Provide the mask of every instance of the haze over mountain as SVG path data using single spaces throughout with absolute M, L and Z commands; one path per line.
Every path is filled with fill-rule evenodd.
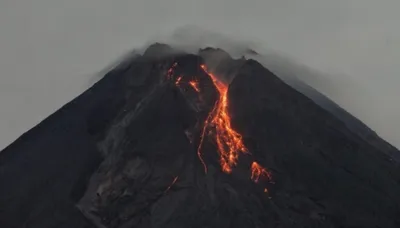
M 312 88 L 295 79 L 286 77 L 286 81 L 299 90 L 294 89 L 254 59 L 233 58 L 222 49 L 206 48 L 189 53 L 158 42 L 146 49 L 143 55 L 133 53 L 110 71 L 90 88 L 23 135 L 0 153 L 0 226 L 8 228 L 45 228 L 49 227 L 82 228 L 166 228 L 207 227 L 212 228 L 305 227 L 380 227 L 395 228 L 400 226 L 400 167 L 396 156 L 400 152 L 380 138 L 368 127 Z M 256 50 L 247 50 L 252 56 L 257 56 Z
M 4 148 L 19 136 L 89 87 L 91 83 L 91 75 L 119 57 L 131 47 L 141 47 L 150 40 L 171 41 L 159 39 L 161 35 L 168 35 L 183 26 L 192 25 L 223 34 L 231 40 L 254 41 L 257 47 L 251 47 L 264 56 L 277 57 L 270 55 L 271 50 L 290 60 L 281 62 L 278 69 L 269 68 L 273 71 L 290 69 L 291 61 L 316 71 L 315 77 L 309 78 L 309 73 L 305 74 L 306 82 L 338 103 L 347 110 L 361 119 L 382 136 L 393 144 L 399 146 L 400 124 L 398 120 L 400 112 L 397 102 L 399 95 L 399 73 L 398 66 L 400 37 L 397 23 L 399 19 L 397 10 L 400 3 L 394 0 L 340 0 L 336 1 L 314 0 L 259 0 L 239 1 L 213 0 L 195 1 L 172 0 L 164 1 L 144 0 L 130 1 L 120 0 L 112 1 L 72 0 L 68 1 L 54 0 L 2 0 L 0 6 L 0 148 Z M 203 34 L 201 43 L 214 43 L 212 36 Z M 208 46 L 199 44 L 198 39 L 193 43 L 197 48 Z M 291 74 L 296 75 L 299 70 L 293 70 Z M 229 52 L 235 51 L 223 48 Z

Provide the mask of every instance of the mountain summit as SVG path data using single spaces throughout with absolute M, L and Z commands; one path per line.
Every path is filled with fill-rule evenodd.
M 285 83 L 254 59 L 233 59 L 223 50 L 211 48 L 202 49 L 196 54 L 183 53 L 163 44 L 153 44 L 142 54 L 132 57 L 109 72 L 92 87 L 29 131 L 0 153 L 0 228 L 45 228 L 49 227 L 76 228 L 197 228 L 326 227 L 400 227 L 400 171 L 398 163 L 389 156 L 388 147 L 391 154 L 400 152 L 375 138 L 373 144 L 361 132 L 350 127 L 352 123 L 359 126 L 358 120 L 345 114 L 347 119 L 319 105 L 313 100 Z

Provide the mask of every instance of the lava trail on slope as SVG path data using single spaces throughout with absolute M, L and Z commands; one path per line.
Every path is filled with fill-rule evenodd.
M 218 98 L 203 124 L 200 137 L 200 142 L 198 146 L 197 153 L 199 159 L 204 167 L 205 174 L 209 171 L 205 162 L 202 156 L 202 148 L 205 137 L 212 136 L 214 137 L 214 141 L 217 146 L 217 151 L 219 155 L 219 161 L 221 169 L 224 173 L 230 174 L 239 161 L 240 154 L 246 154 L 250 155 L 250 153 L 243 142 L 242 135 L 232 128 L 231 123 L 231 118 L 228 109 L 228 85 L 219 80 L 217 76 L 210 72 L 204 64 L 201 64 L 200 67 L 211 80 L 218 93 Z M 261 177 L 271 181 L 272 176 L 270 172 L 255 161 L 253 161 L 251 165 L 251 178 L 254 182 L 258 183 Z M 180 64 L 176 62 L 167 70 L 167 78 L 170 79 L 176 78 L 175 85 L 179 87 L 183 76 L 181 75 L 174 77 L 174 70 Z M 198 81 L 195 79 L 188 82 L 191 87 L 200 97 L 202 96 Z

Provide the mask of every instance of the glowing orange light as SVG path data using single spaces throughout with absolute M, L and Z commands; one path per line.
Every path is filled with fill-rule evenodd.
M 217 79 L 213 74 L 207 71 L 205 65 L 201 65 L 201 68 L 209 75 L 213 82 L 219 93 L 219 98 L 210 114 L 205 123 L 205 127 L 202 134 L 202 139 L 204 136 L 205 129 L 208 125 L 215 126 L 215 132 L 216 130 L 215 139 L 217 144 L 218 150 L 220 157 L 220 164 L 223 172 L 228 173 L 232 173 L 232 168 L 236 166 L 239 158 L 239 153 L 247 153 L 248 151 L 243 142 L 242 136 L 231 127 L 231 120 L 228 111 L 228 102 L 227 93 L 228 87 Z
M 258 183 L 259 179 L 264 176 L 265 177 L 269 179 L 271 179 L 271 174 L 264 168 L 256 162 L 254 161 L 251 166 L 251 178 L 254 182 Z
M 197 92 L 200 92 L 200 89 L 197 81 L 190 81 L 189 83 L 193 89 Z
M 228 90 L 228 86 L 217 79 L 218 78 L 208 71 L 205 65 L 201 65 L 201 67 L 204 71 L 211 79 L 219 94 L 219 98 L 214 105 L 214 107 L 208 115 L 205 121 L 201 132 L 199 145 L 197 149 L 197 155 L 203 166 L 205 173 L 209 172 L 207 166 L 202 156 L 202 148 L 204 141 L 204 139 L 211 131 L 216 143 L 219 156 L 220 164 L 222 171 L 226 173 L 231 173 L 234 167 L 237 165 L 240 153 L 249 153 L 240 134 L 231 127 L 231 118 L 228 112 L 228 98 L 227 94 Z M 271 174 L 264 168 L 256 162 L 251 163 L 251 180 L 257 183 L 261 177 L 265 177 L 271 180 Z M 174 63 L 168 71 L 167 75 L 168 79 L 172 79 L 177 63 Z M 188 83 L 196 92 L 200 93 L 198 82 L 193 80 Z M 178 76 L 174 84 L 179 85 L 182 79 L 182 76 Z M 171 185 L 167 188 L 167 192 L 177 180 L 179 177 L 175 177 Z M 268 189 L 266 187 L 263 192 L 268 193 Z
M 200 142 L 197 150 L 197 154 L 199 159 L 203 165 L 206 174 L 208 170 L 207 167 L 207 166 L 203 158 L 202 157 L 201 151 L 205 135 L 207 128 L 208 126 L 209 128 L 210 121 L 213 117 L 213 113 L 215 113 L 217 107 L 216 103 L 213 108 L 213 109 L 209 114 L 203 126 L 202 132 L 200 138 Z

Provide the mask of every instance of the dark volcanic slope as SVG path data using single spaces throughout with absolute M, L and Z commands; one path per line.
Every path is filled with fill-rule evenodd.
M 225 59 L 212 64 L 209 57 L 222 50 L 206 49 L 197 55 L 185 54 L 164 55 L 172 52 L 167 45 L 153 45 L 141 56 L 135 57 L 110 72 L 91 88 L 21 137 L 0 154 L 0 227 L 31 228 L 64 227 L 78 228 L 88 227 L 109 228 L 148 227 L 161 228 L 296 227 L 400 227 L 400 169 L 384 152 L 385 148 L 372 144 L 347 128 L 349 123 L 344 123 L 308 98 L 287 85 L 255 61 Z M 210 126 L 212 134 L 205 134 L 201 151 L 208 170 L 206 174 L 197 153 L 204 123 L 219 97 L 218 89 L 210 76 L 199 66 L 204 63 L 211 67 L 224 83 L 230 82 L 227 94 L 232 127 L 241 135 L 250 154 L 240 156 L 238 165 L 230 175 L 221 171 L 215 138 L 218 126 Z M 272 182 L 265 178 L 256 183 L 250 179 L 250 163 L 256 161 L 272 173 Z M 198 83 L 199 93 L 188 83 L 194 80 Z M 178 65 L 171 71 L 167 72 L 174 63 Z

